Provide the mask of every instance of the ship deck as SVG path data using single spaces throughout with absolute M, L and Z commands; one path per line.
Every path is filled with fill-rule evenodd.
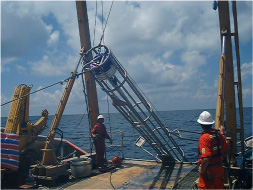
M 96 169 L 92 171 L 91 177 L 81 178 L 73 178 L 68 182 L 63 184 L 59 184 L 58 188 L 69 189 L 165 189 L 180 188 L 178 189 L 186 188 L 188 189 L 192 187 L 193 182 L 198 178 L 198 174 L 196 172 L 196 165 L 190 164 L 176 164 L 173 166 L 164 166 L 160 163 L 153 161 L 139 160 L 127 159 L 122 162 L 121 167 L 115 169 L 108 172 L 102 173 Z

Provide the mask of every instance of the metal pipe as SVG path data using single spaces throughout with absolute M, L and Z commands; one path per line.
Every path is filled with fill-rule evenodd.
M 224 56 L 226 53 L 226 36 L 224 33 L 222 36 L 222 55 Z

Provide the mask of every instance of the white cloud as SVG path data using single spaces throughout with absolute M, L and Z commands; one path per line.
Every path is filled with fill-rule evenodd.
M 10 59 L 14 57 L 19 57 L 26 56 L 32 50 L 34 46 L 38 46 L 42 44 L 48 38 L 49 34 L 46 29 L 46 25 L 40 19 L 39 15 L 36 16 L 29 12 L 29 8 L 31 3 L 27 2 L 2 2 L 1 8 L 2 12 L 2 21 L 1 26 L 2 30 L 1 34 L 2 36 L 1 40 L 2 46 L 2 58 L 6 59 Z
M 252 79 L 252 73 L 253 69 L 252 71 L 253 66 L 253 62 L 249 63 L 246 63 L 242 64 L 241 69 L 241 73 L 242 79 L 245 79 L 247 77 L 251 77 Z
M 61 3 L 57 2 L 44 2 L 44 6 L 47 10 L 49 12 L 54 16 L 59 25 L 63 31 L 64 35 L 67 36 L 67 44 L 74 50 L 78 52 L 81 48 L 80 47 L 79 33 L 78 29 L 76 11 L 76 5 L 75 1 L 66 1 Z
M 44 45 L 46 49 L 46 41 L 49 46 L 53 47 L 57 44 L 60 39 L 60 32 L 56 30 L 53 25 L 56 23 L 46 24 L 42 19 L 46 17 L 51 13 L 55 18 L 61 28 L 68 37 L 67 42 L 74 48 L 79 51 L 80 47 L 77 48 L 78 40 L 78 33 L 77 22 L 72 22 L 76 19 L 75 6 L 75 2 L 6 2 L 2 2 L 2 59 L 5 64 L 9 64 L 14 60 L 19 59 L 28 55 L 32 52 L 39 49 L 40 53 L 44 53 L 48 50 L 42 49 Z M 69 9 L 72 5 L 73 9 Z
M 115 1 L 105 32 L 105 42 L 125 68 L 147 95 L 158 104 L 162 97 L 169 97 L 178 103 L 179 107 L 188 107 L 186 98 L 197 101 L 206 105 L 204 100 L 210 98 L 209 107 L 215 100 L 215 95 L 217 88 L 212 81 L 215 77 L 209 73 L 215 73 L 219 68 L 211 65 L 209 61 L 214 61 L 213 57 L 219 57 L 220 49 L 218 15 L 217 11 L 212 10 L 212 2 L 193 2 L 153 1 L 123 2 Z M 25 70 L 42 80 L 46 77 L 52 79 L 56 76 L 65 77 L 73 70 L 79 57 L 80 43 L 76 11 L 75 1 L 67 2 L 33 2 L 2 2 L 2 71 L 12 71 L 10 64 L 20 61 L 19 70 Z M 245 43 L 252 41 L 252 22 L 248 21 L 252 18 L 252 2 L 238 2 L 239 38 Z M 95 7 L 96 3 L 92 1 L 87 1 L 88 8 L 91 42 L 94 38 Z M 64 89 L 59 91 L 40 93 L 34 101 L 44 100 L 48 102 L 50 96 L 56 103 Z M 83 94 L 79 91 L 81 87 L 75 85 L 70 98 L 70 104 L 77 104 L 82 101 Z M 99 41 L 102 34 L 101 11 L 101 4 L 99 2 L 95 46 Z M 252 76 L 252 62 L 247 61 L 242 66 L 242 78 Z M 103 2 L 104 19 L 106 19 L 112 2 Z M 167 104 L 160 104 L 160 108 L 173 109 L 167 106 L 172 104 L 168 99 Z M 79 78 L 75 83 L 80 85 Z M 54 105 L 52 101 L 46 105 Z M 100 99 L 105 95 L 101 94 Z M 188 105 L 198 105 L 190 103 Z
M 20 65 L 18 65 L 16 66 L 19 73 L 25 74 L 25 73 L 27 69 L 24 67 Z
M 58 43 L 59 39 L 59 35 L 60 35 L 59 31 L 54 31 L 50 36 L 50 37 L 47 42 L 49 46 L 52 46 Z
M 33 112 L 37 112 L 37 115 L 41 114 L 38 112 L 44 109 L 48 109 L 49 113 L 49 114 L 53 115 L 56 111 L 64 92 L 67 82 L 65 82 L 61 85 L 62 86 L 58 85 L 53 89 L 55 90 L 48 89 L 41 91 L 38 92 L 32 95 L 31 96 L 31 110 L 33 110 Z M 80 78 L 75 80 L 75 81 L 65 108 L 64 114 L 86 113 L 86 107 L 85 100 L 83 92 L 83 87 L 82 82 Z M 43 88 L 42 86 L 39 86 L 36 90 Z
M 61 55 L 61 57 L 55 57 L 46 55 L 45 54 L 41 60 L 33 62 L 28 62 L 28 65 L 30 65 L 31 73 L 37 76 L 39 75 L 43 77 L 44 76 L 64 76 L 64 77 L 69 74 L 69 73 L 75 69 L 79 55 L 74 56 L 66 55 Z
M 1 58 L 1 72 L 6 72 L 10 71 L 10 68 L 8 67 L 8 63 L 12 62 L 18 59 L 17 57 L 4 57 L 6 58 L 2 57 Z
M 237 5 L 238 23 L 238 32 L 240 36 L 239 38 L 240 42 L 245 43 L 246 43 L 251 40 L 252 43 L 252 1 L 239 1 L 238 3 L 237 1 Z
M 51 60 L 49 60 L 48 56 L 44 56 L 42 60 L 40 61 L 33 62 L 29 62 L 27 63 L 31 66 L 31 70 L 34 71 L 32 72 L 37 74 L 35 75 L 48 76 L 56 76 L 64 74 L 56 67 L 56 66 L 52 64 Z

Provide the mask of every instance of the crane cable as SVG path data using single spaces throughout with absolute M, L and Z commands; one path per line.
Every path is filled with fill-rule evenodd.
M 65 82 L 68 82 L 69 79 L 74 78 L 72 77 L 78 78 L 80 74 L 81 75 L 83 74 L 87 71 L 84 71 L 80 73 L 75 73 L 75 74 L 65 79 L 52 84 L 47 86 L 43 88 L 41 88 L 37 90 L 30 93 L 24 95 L 15 99 L 13 99 L 0 105 L 1 106 L 3 106 L 12 102 L 16 101 L 20 99 L 25 98 L 25 97 L 38 92 L 54 86 L 58 84 L 62 84 L 61 85 Z
M 102 41 L 104 38 L 105 28 L 106 30 L 107 25 L 110 15 L 114 1 L 115 0 L 113 0 L 111 4 L 111 5 L 107 18 L 105 25 L 103 29 L 103 31 L 100 41 L 99 45 L 101 45 Z M 102 8 L 103 10 L 103 5 Z M 103 18 L 102 17 L 102 19 L 103 19 Z
M 89 105 L 89 101 L 88 98 L 90 97 L 91 93 L 91 91 L 88 97 L 87 93 L 84 91 L 86 91 L 85 82 L 84 76 L 85 70 L 84 72 L 85 67 L 83 67 L 82 71 L 82 75 L 81 75 L 82 77 L 83 91 L 85 98 L 86 108 L 87 114 L 89 125 L 89 129 L 90 145 L 90 153 L 92 156 L 93 143 L 91 139 L 93 139 L 92 137 L 91 130 L 92 132 L 90 117 Z M 90 82 L 91 83 L 91 79 Z M 91 86 L 91 84 L 89 85 Z
M 103 39 L 103 43 L 104 41 L 104 35 L 105 31 L 110 15 L 114 1 L 114 0 L 112 1 L 111 5 L 106 21 L 105 26 L 103 26 L 104 25 L 103 22 L 104 18 L 103 20 L 104 15 L 103 10 L 103 1 L 101 0 L 102 12 L 102 32 L 103 31 L 102 35 L 100 39 L 99 46 L 101 45 Z M 95 24 L 94 29 L 94 33 L 93 31 L 94 35 L 93 44 L 92 43 L 93 47 L 94 47 L 96 35 L 97 16 L 97 9 L 98 5 L 97 0 L 96 1 L 95 17 L 94 26 Z M 88 106 L 89 102 L 87 99 L 87 94 L 85 92 L 85 86 L 83 76 L 82 74 L 83 87 L 84 89 L 83 91 L 85 95 L 86 106 Z M 109 105 L 108 96 L 107 98 L 108 108 L 109 120 L 110 132 L 111 130 L 111 123 L 110 119 L 111 120 L 109 112 Z M 88 108 L 87 107 L 88 118 L 90 129 L 90 133 L 91 131 L 91 130 L 89 114 Z M 82 73 L 83 71 L 85 67 L 83 67 Z M 112 132 L 111 134 L 111 139 L 112 137 Z M 88 97 L 90 97 L 89 95 Z
M 108 110 L 107 108 L 108 113 L 107 113 L 109 117 L 109 121 L 110 131 L 110 136 L 113 141 L 112 133 L 111 120 L 110 111 L 109 98 L 107 94 L 107 106 Z
M 93 45 L 92 46 L 94 47 L 96 35 L 96 25 L 97 11 L 97 0 L 96 1 L 96 6 L 95 19 L 94 28 L 94 32 Z
M 101 0 L 102 14 L 102 18 L 104 17 L 103 8 L 103 0 Z M 104 27 L 104 19 L 102 19 L 102 23 L 101 22 L 102 26 L 101 24 L 102 27 L 102 31 Z M 105 43 L 104 40 L 103 38 L 103 43 Z
M 68 78 L 62 81 L 60 81 L 45 87 L 37 90 L 33 92 L 29 93 L 17 98 L 7 102 L 0 105 L 1 106 L 5 105 L 18 100 L 24 98 L 25 98 L 25 97 L 38 92 L 45 89 L 49 88 L 57 84 L 61 84 L 62 86 L 63 82 L 67 82 L 71 77 Z

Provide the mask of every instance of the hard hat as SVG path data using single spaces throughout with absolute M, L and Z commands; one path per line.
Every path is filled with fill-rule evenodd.
M 116 157 L 113 157 L 112 162 L 116 167 L 119 167 L 120 166 L 122 161 L 121 160 L 118 156 L 114 156 Z
M 212 118 L 212 116 L 209 112 L 205 111 L 203 111 L 200 115 L 198 120 L 196 121 L 200 124 L 205 125 L 211 125 L 215 123 L 215 122 Z
M 104 116 L 103 115 L 99 115 L 97 118 L 97 120 L 102 119 L 104 119 Z

